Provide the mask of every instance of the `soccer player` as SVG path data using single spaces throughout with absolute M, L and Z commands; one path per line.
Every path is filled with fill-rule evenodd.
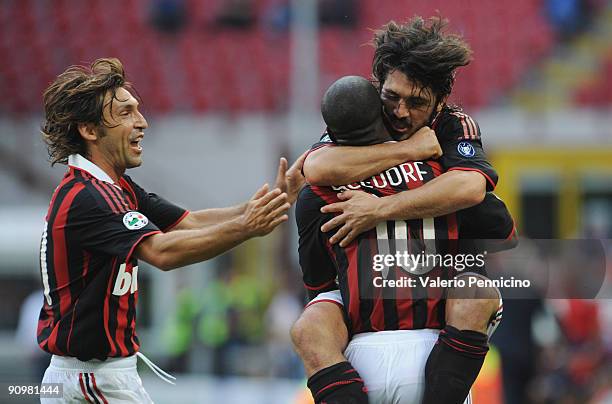
M 41 348 L 54 355 L 43 379 L 44 383 L 63 383 L 64 401 L 105 403 L 120 402 L 145 403 L 151 401 L 136 371 L 136 360 L 138 355 L 162 378 L 170 377 L 139 353 L 140 344 L 136 331 L 136 306 L 138 298 L 138 258 L 166 271 L 212 258 L 253 237 L 266 235 L 287 219 L 286 213 L 302 184 L 301 157 L 288 171 L 286 160 L 281 160 L 276 188 L 269 190 L 265 184 L 246 203 L 228 208 L 188 211 L 144 190 L 125 174 L 126 169 L 141 166 L 143 153 L 142 140 L 148 126 L 118 59 L 99 59 L 89 67 L 71 67 L 57 77 L 44 93 L 45 120 L 42 129 L 52 163 L 68 164 L 68 170 L 52 196 L 41 241 L 40 260 L 44 299 L 38 325 L 38 341 Z
M 374 39 L 375 51 L 373 63 L 373 74 L 379 85 L 380 97 L 383 104 L 383 122 L 391 136 L 401 142 L 363 147 L 320 147 L 309 154 L 304 164 L 304 172 L 310 184 L 318 186 L 358 182 L 406 161 L 406 139 L 424 133 L 435 134 L 444 153 L 439 160 L 444 172 L 422 186 L 382 198 L 373 198 L 365 193 L 348 190 L 337 197 L 342 201 L 322 208 L 325 213 L 336 213 L 335 217 L 321 227 L 323 233 L 339 227 L 329 241 L 344 248 L 359 234 L 375 227 L 377 223 L 389 220 L 417 220 L 421 218 L 438 217 L 479 204 L 496 185 L 497 175 L 487 160 L 482 147 L 479 127 L 472 118 L 445 102 L 452 91 L 456 68 L 469 64 L 471 53 L 469 47 L 460 37 L 444 32 L 445 22 L 438 17 L 426 22 L 419 16 L 403 24 L 389 23 L 376 33 Z M 488 346 L 486 331 L 489 320 L 498 308 L 497 291 L 490 288 L 478 288 L 478 299 L 461 299 L 450 290 L 446 306 L 446 325 L 428 360 L 424 403 L 461 403 L 466 396 L 482 365 Z M 344 341 L 338 308 L 331 304 L 318 304 L 307 308 L 292 330 L 295 343 L 313 383 L 323 380 L 332 382 L 343 380 L 342 372 L 333 367 L 345 360 L 341 353 Z M 473 354 L 461 349 L 462 344 L 474 347 Z M 337 384 L 336 390 L 348 389 L 349 384 Z M 308 325 L 313 323 L 319 324 L 315 331 Z M 319 341 L 333 341 L 327 346 Z
M 447 239 L 482 237 L 504 238 L 513 232 L 513 222 L 503 202 L 488 193 L 484 202 L 473 208 L 434 219 L 389 222 L 378 224 L 376 229 L 365 233 L 345 248 L 329 244 L 329 235 L 320 232 L 319 227 L 332 215 L 319 212 L 321 207 L 337 200 L 337 189 L 360 188 L 371 194 L 383 196 L 420 186 L 441 173 L 440 165 L 433 161 L 406 162 L 364 181 L 340 188 L 309 186 L 300 193 L 296 213 L 300 237 L 300 260 L 310 297 L 315 298 L 308 306 L 322 302 L 337 304 L 343 308 L 350 335 L 358 334 L 350 343 L 345 353 L 350 362 L 340 362 L 337 367 L 343 368 L 344 380 L 329 389 L 316 383 L 310 385 L 317 400 L 328 402 L 348 402 L 362 395 L 360 379 L 350 366 L 352 364 L 363 377 L 373 402 L 386 402 L 417 403 L 422 396 L 425 361 L 444 323 L 444 303 L 438 291 L 416 285 L 404 290 L 378 295 L 372 283 L 377 275 L 372 266 L 373 260 L 381 250 L 381 241 L 414 249 L 413 252 L 432 248 L 423 237 L 434 239 L 435 251 L 442 254 L 450 249 Z M 390 140 L 382 123 L 380 102 L 376 89 L 365 79 L 358 77 L 345 77 L 332 85 L 326 93 L 322 105 L 322 113 L 327 124 L 329 136 L 338 144 L 351 145 L 368 145 Z M 401 273 L 396 267 L 387 274 L 384 279 L 401 279 Z M 346 390 L 344 396 L 329 397 L 340 385 Z M 477 252 L 479 247 L 468 247 L 462 243 L 459 249 L 463 252 Z M 431 278 L 438 276 L 450 279 L 438 270 L 427 274 Z M 337 287 L 334 281 L 337 275 L 341 293 L 337 291 L 329 292 Z M 321 323 L 310 325 L 321 329 Z M 337 337 L 347 334 L 345 329 Z M 503 249 L 513 244 L 504 243 Z M 382 330 L 405 330 L 394 332 Z

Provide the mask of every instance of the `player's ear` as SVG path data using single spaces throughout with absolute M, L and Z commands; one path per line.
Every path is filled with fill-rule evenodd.
M 98 137 L 97 132 L 95 127 L 96 126 L 91 123 L 79 123 L 77 127 L 80 135 L 83 139 L 91 141 L 94 141 L 98 139 Z

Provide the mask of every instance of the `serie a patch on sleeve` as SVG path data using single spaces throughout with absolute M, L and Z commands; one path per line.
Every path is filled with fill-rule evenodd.
M 137 230 L 142 228 L 146 226 L 149 222 L 147 217 L 141 213 L 137 211 L 130 211 L 125 214 L 123 218 L 123 222 L 127 229 L 132 230 Z

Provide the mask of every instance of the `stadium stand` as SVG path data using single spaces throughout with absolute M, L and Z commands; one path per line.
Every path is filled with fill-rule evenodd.
M 158 32 L 151 22 L 151 2 L 143 0 L 111 1 L 94 0 L 90 1 L 62 0 L 47 2 L 7 0 L 0 9 L 0 58 L 5 62 L 0 67 L 0 96 L 7 101 L 1 108 L 0 113 L 28 113 L 40 108 L 40 95 L 47 83 L 69 63 L 80 64 L 102 56 L 116 56 L 123 60 L 147 103 L 146 109 L 154 113 L 221 111 L 283 111 L 287 106 L 290 47 L 287 33 L 274 28 L 266 18 L 272 8 L 283 4 L 273 0 L 259 0 L 252 2 L 257 21 L 253 28 L 243 30 L 221 29 L 214 23 L 221 1 L 187 1 L 188 18 L 183 29 L 173 34 Z M 553 41 L 550 26 L 540 12 L 541 2 L 534 0 L 516 0 L 511 8 L 496 2 L 485 8 L 478 1 L 452 2 L 419 0 L 405 3 L 362 0 L 355 28 L 324 26 L 320 31 L 321 90 L 339 76 L 349 74 L 369 75 L 371 48 L 365 45 L 371 38 L 370 28 L 378 28 L 391 14 L 400 19 L 417 14 L 429 15 L 433 8 L 451 20 L 451 27 L 464 33 L 474 48 L 475 62 L 462 72 L 456 88 L 456 101 L 472 108 L 488 106 L 492 99 L 515 84 L 525 70 L 548 51 Z M 521 30 L 511 30 L 520 23 Z

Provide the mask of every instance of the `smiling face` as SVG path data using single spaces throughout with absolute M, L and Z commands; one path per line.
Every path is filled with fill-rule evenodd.
M 398 70 L 394 70 L 387 75 L 381 90 L 381 100 L 383 104 L 383 114 L 385 125 L 389 131 L 396 140 L 402 140 L 409 137 L 421 128 L 428 124 L 434 110 L 441 107 L 441 104 L 435 105 L 436 101 L 436 97 L 429 88 L 423 88 L 408 78 L 405 74 Z
M 121 87 L 116 90 L 114 98 L 112 92 L 107 92 L 104 99 L 104 123 L 96 128 L 97 136 L 91 147 L 92 161 L 106 171 L 111 171 L 119 177 L 126 169 L 140 166 L 142 162 L 142 149 L 141 142 L 144 136 L 144 131 L 148 126 L 147 121 L 138 109 L 138 102 L 126 88 Z

